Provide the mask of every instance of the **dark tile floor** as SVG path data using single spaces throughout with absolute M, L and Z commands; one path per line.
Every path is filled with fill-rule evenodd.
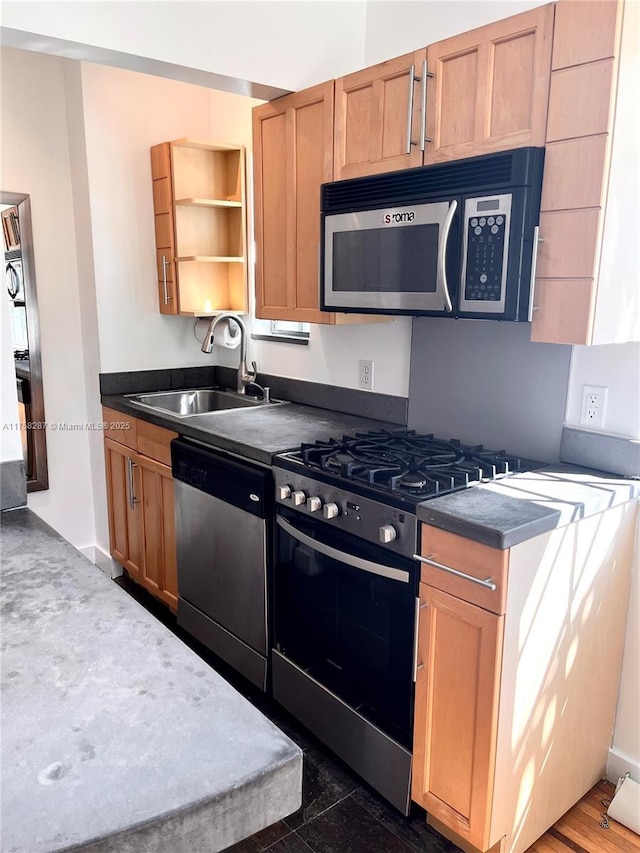
M 301 808 L 292 815 L 228 849 L 226 853 L 311 853 L 436 853 L 455 853 L 457 847 L 426 825 L 425 811 L 414 805 L 408 818 L 403 816 L 389 805 L 275 702 L 255 689 L 220 660 L 178 627 L 174 616 L 141 588 L 124 577 L 116 581 L 165 624 L 300 746 L 304 754 L 303 799 Z

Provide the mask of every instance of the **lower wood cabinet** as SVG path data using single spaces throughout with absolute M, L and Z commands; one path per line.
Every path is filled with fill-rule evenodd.
M 143 561 L 143 533 L 141 509 L 136 496 L 140 491 L 140 469 L 133 462 L 134 453 L 128 448 L 105 437 L 105 455 L 109 517 L 110 550 L 113 558 L 124 567 L 135 580 L 140 581 Z
M 503 618 L 421 582 L 420 587 L 420 626 L 418 656 L 419 666 L 416 683 L 414 764 L 412 797 L 427 810 L 430 816 L 452 828 L 458 836 L 481 850 L 488 849 L 489 823 L 487 819 L 491 802 L 497 720 L 497 693 L 500 677 Z
M 172 609 L 177 609 L 177 575 L 173 480 L 170 464 L 169 442 L 178 434 L 135 419 L 128 419 L 129 426 L 134 427 L 135 449 L 105 436 L 105 456 L 109 518 L 110 551 L 113 558 L 126 569 L 131 578 Z M 113 425 L 109 435 L 118 435 L 117 425 L 127 420 L 125 415 L 104 408 L 103 419 Z M 131 429 L 122 431 L 125 440 L 132 444 Z M 140 453 L 141 449 L 153 454 L 156 458 Z
M 423 524 L 414 735 L 412 798 L 426 809 L 428 823 L 468 853 L 523 853 L 604 776 L 615 718 L 637 519 L 638 501 L 631 501 L 503 550 L 495 549 Z M 467 577 L 442 570 L 443 565 Z

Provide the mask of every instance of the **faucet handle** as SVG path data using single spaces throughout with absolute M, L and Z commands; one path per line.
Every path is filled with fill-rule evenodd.
M 250 373 L 250 377 L 252 381 L 256 381 L 255 380 L 257 376 L 257 362 L 252 360 L 251 364 L 252 368 L 252 372 Z

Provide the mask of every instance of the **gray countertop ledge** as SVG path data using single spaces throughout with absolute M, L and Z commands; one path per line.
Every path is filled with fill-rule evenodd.
M 471 486 L 467 489 L 422 503 L 417 508 L 417 519 L 431 525 L 499 549 L 506 549 L 551 530 L 568 524 L 640 496 L 640 481 L 621 478 L 602 472 L 569 465 L 560 464 L 533 471 L 509 476 L 490 483 Z
M 2 513 L 2 800 L 1 849 L 6 853 L 39 853 L 71 850 L 86 853 L 215 853 L 296 811 L 301 801 L 302 754 L 299 748 L 164 626 L 27 508 Z
M 401 428 L 396 424 L 294 403 L 242 409 L 185 417 L 178 417 L 154 411 L 138 405 L 123 395 L 102 395 L 102 405 L 177 432 L 182 436 L 189 437 L 269 466 L 275 454 L 299 447 L 302 442 L 314 442 L 327 437 L 386 428 L 393 430 Z

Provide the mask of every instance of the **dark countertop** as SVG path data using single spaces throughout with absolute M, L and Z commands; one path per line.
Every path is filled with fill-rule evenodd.
M 89 853 L 187 853 L 220 851 L 290 814 L 301 805 L 302 753 L 298 747 L 168 629 L 27 508 L 2 513 L 2 795 L 1 849 L 9 853 L 31 853 L 74 850 Z
M 640 482 L 597 471 L 561 463 L 538 470 L 515 475 L 426 501 L 417 507 L 417 518 L 424 522 L 499 549 L 505 549 L 555 528 L 640 496 Z M 183 418 L 157 412 L 138 405 L 123 395 L 102 395 L 103 405 L 173 430 L 181 434 L 263 464 L 271 464 L 274 455 L 299 446 L 301 442 L 310 442 L 380 428 L 397 429 L 395 424 L 296 403 L 258 408 L 229 410 L 224 412 Z
M 139 405 L 122 395 L 102 395 L 102 404 L 108 407 L 175 431 L 181 435 L 199 440 L 217 448 L 235 453 L 248 459 L 270 465 L 275 454 L 299 447 L 302 442 L 310 442 L 357 432 L 384 428 L 397 429 L 399 425 L 353 415 L 295 403 L 224 411 L 211 414 L 182 417 L 153 411 Z
M 506 549 L 539 535 L 640 496 L 640 481 L 613 476 L 603 472 L 561 464 L 534 471 L 513 475 L 490 483 L 474 486 L 418 505 L 417 516 L 419 520 L 434 526 L 499 549 Z

